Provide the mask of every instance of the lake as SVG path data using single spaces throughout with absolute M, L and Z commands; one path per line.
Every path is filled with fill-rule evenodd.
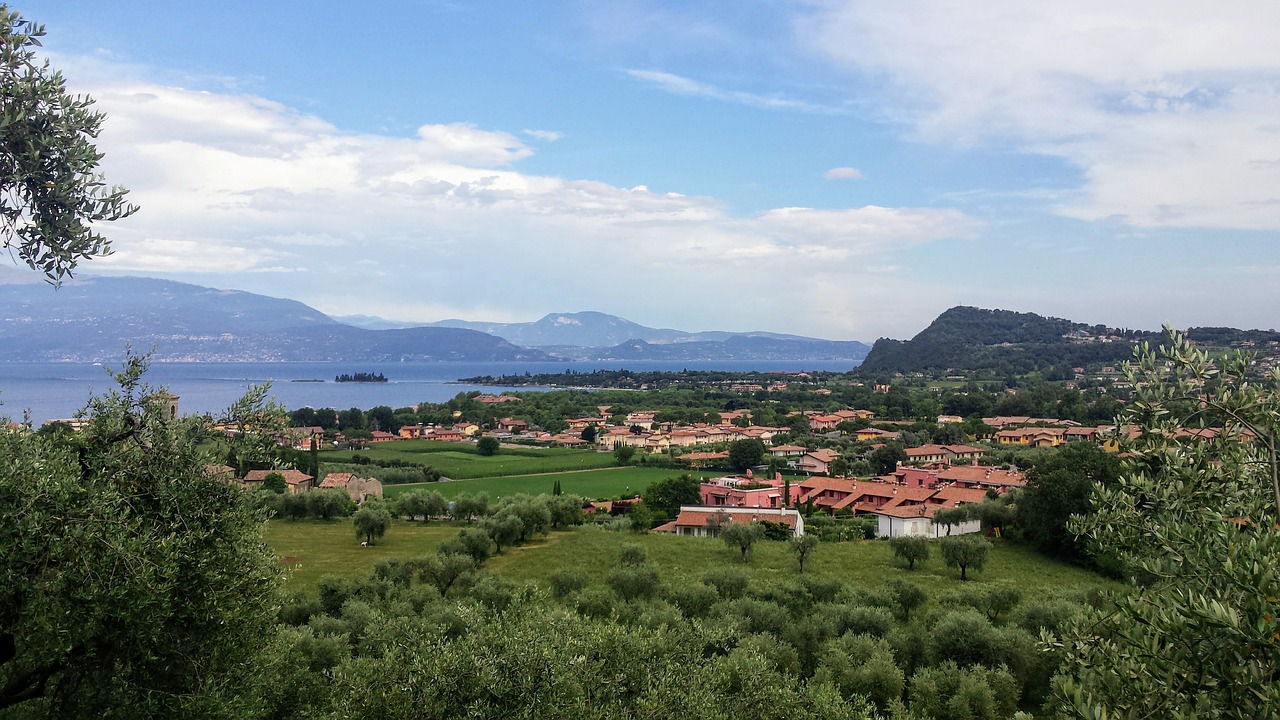
M 848 361 L 738 362 L 705 363 L 639 361 L 635 362 L 459 362 L 349 363 L 308 362 L 282 363 L 211 363 L 177 362 L 153 363 L 145 379 L 150 384 L 179 396 L 180 413 L 220 413 L 252 386 L 271 382 L 270 396 L 287 407 L 369 408 L 383 404 L 395 408 L 421 403 L 446 401 L 461 392 L 480 390 L 497 394 L 507 388 L 456 383 L 459 377 L 529 373 L 590 372 L 596 369 L 646 371 L 713 370 L 742 371 L 847 371 L 853 367 Z M 68 418 L 85 405 L 89 397 L 114 387 L 105 367 L 83 363 L 0 363 L 0 415 L 20 419 L 26 409 L 37 426 L 47 419 Z M 333 382 L 335 375 L 358 372 L 383 373 L 390 382 L 373 384 Z

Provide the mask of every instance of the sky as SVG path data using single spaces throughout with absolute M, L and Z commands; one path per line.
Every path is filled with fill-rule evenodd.
M 98 144 L 107 181 L 126 185 L 140 212 L 102 228 L 116 252 L 83 264 L 77 275 L 141 275 L 296 299 L 332 315 L 368 315 L 413 323 L 447 319 L 530 321 L 552 312 L 602 311 L 650 326 L 690 330 L 768 330 L 842 340 L 913 336 L 949 306 L 974 304 L 1129 328 L 1212 326 L 1275 328 L 1280 292 L 1280 3 L 1187 1 L 817 0 L 454 2 L 442 0 L 217 2 L 36 0 L 15 7 L 47 28 L 43 54 L 107 116 Z M 34 273 L 0 261 L 0 282 L 30 280 Z

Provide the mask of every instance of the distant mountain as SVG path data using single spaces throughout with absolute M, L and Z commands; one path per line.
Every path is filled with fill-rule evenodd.
M 833 341 L 809 339 L 798 340 L 774 337 L 741 335 L 730 335 L 723 340 L 713 341 L 688 341 L 660 344 L 634 339 L 609 348 L 582 349 L 585 359 L 602 360 L 727 361 L 767 361 L 771 360 L 850 361 L 851 365 L 856 365 L 869 352 L 866 344 L 854 341 Z M 557 353 L 563 353 L 565 349 L 557 348 Z
M 219 290 L 155 279 L 122 277 L 105 277 L 71 281 L 56 291 L 43 284 L 0 285 L 0 361 L 97 361 L 118 358 L 127 343 L 140 352 L 155 348 L 157 360 L 254 361 L 374 361 L 429 360 L 494 361 L 552 359 L 542 351 L 518 347 L 505 340 L 471 330 L 427 327 L 392 330 L 370 330 L 344 325 L 302 303 L 237 291 Z
M 360 328 L 373 330 L 402 329 L 417 327 L 424 327 L 423 323 L 396 321 L 368 315 L 330 315 L 332 319 L 340 323 Z
M 959 306 L 945 311 L 924 330 L 907 342 L 883 338 L 876 342 L 860 367 L 865 372 L 908 372 L 988 370 L 1020 374 L 1036 370 L 1063 369 L 1095 363 L 1117 362 L 1131 357 L 1134 344 L 1143 340 L 1158 340 L 1160 333 L 1117 329 L 1026 313 Z
M 518 345 L 543 348 L 609 348 L 634 340 L 640 340 L 650 344 L 697 342 L 722 342 L 734 337 L 755 337 L 806 342 L 830 342 L 801 336 L 762 332 L 732 332 L 724 331 L 690 332 L 671 329 L 650 328 L 616 316 L 598 312 L 551 313 L 534 322 L 516 323 L 499 323 L 477 322 L 452 319 L 435 322 L 432 326 L 472 329 L 498 336 Z M 856 343 L 864 348 L 869 349 L 864 343 Z

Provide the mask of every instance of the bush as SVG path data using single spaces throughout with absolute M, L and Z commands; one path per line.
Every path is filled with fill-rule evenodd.
M 935 720 L 947 720 L 961 717 L 976 720 L 998 720 L 1010 717 L 1016 711 L 1019 694 L 1017 684 L 1007 670 L 980 667 L 962 668 L 951 662 L 946 662 L 938 667 L 921 669 L 911 678 L 909 694 L 911 711 L 920 717 Z
M 562 599 L 584 589 L 589 581 L 587 575 L 583 570 L 570 568 L 561 568 L 551 572 L 548 576 L 554 598 Z
M 681 584 L 667 587 L 664 594 L 667 601 L 679 609 L 686 618 L 699 618 L 706 617 L 713 605 L 719 600 L 719 596 L 714 588 L 707 585 L 691 584 Z
M 657 594 L 660 587 L 660 577 L 657 571 L 650 567 L 625 567 L 614 571 L 607 577 L 606 582 L 618 596 L 627 601 L 652 598 Z
M 499 452 L 500 444 L 498 440 L 491 436 L 484 436 L 477 441 L 476 450 L 477 454 L 483 456 L 494 456 Z
M 892 614 L 887 609 L 876 607 L 846 606 L 836 607 L 831 614 L 836 624 L 836 635 L 842 635 L 848 633 L 879 638 L 885 637 L 894 624 Z
M 749 584 L 749 577 L 743 571 L 732 568 L 724 568 L 710 571 L 705 574 L 702 579 L 703 583 L 714 588 L 720 597 L 727 600 L 733 600 L 744 596 Z

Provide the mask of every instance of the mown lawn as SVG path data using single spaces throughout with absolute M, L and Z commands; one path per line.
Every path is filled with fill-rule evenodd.
M 562 492 L 594 499 L 604 499 L 643 492 L 651 483 L 682 474 L 682 470 L 672 469 L 629 467 L 616 467 L 596 470 L 538 475 L 506 476 L 435 483 L 420 483 L 384 486 L 384 494 L 388 499 L 413 490 L 421 489 L 438 492 L 449 500 L 460 494 L 487 493 L 492 500 L 519 493 L 538 494 L 550 494 L 556 481 L 561 483 Z
M 561 448 L 539 448 L 503 445 L 497 454 L 492 456 L 480 456 L 472 444 L 417 440 L 403 440 L 376 444 L 362 451 L 327 451 L 320 454 L 321 462 L 349 463 L 353 455 L 365 457 L 375 464 L 391 461 L 400 461 L 433 467 L 445 476 L 454 479 L 477 478 L 579 470 L 612 466 L 616 462 L 611 453 L 602 453 L 587 449 Z
M 728 567 L 744 569 L 756 583 L 775 583 L 798 577 L 798 565 L 784 543 L 762 541 L 754 547 L 746 565 L 719 540 L 656 534 L 617 533 L 592 527 L 554 533 L 533 543 L 509 550 L 488 560 L 484 568 L 514 580 L 548 587 L 547 576 L 559 567 L 584 569 L 597 585 L 617 566 L 621 546 L 639 543 L 666 583 L 697 582 L 709 570 Z M 285 564 L 289 589 L 309 589 L 326 573 L 353 578 L 368 575 L 377 561 L 384 558 L 415 558 L 434 551 L 441 543 L 457 534 L 460 524 L 395 522 L 381 541 L 371 548 L 361 548 L 348 519 L 329 522 L 274 520 L 267 527 L 266 539 Z M 945 567 L 934 543 L 931 558 L 911 572 L 895 561 L 886 541 L 820 544 L 811 556 L 805 574 L 839 579 L 850 587 L 877 588 L 895 578 L 909 579 L 931 593 L 963 587 L 957 572 Z M 1086 570 L 1045 558 L 1025 547 L 997 542 L 984 570 L 970 572 L 969 586 L 1002 581 L 1013 582 L 1026 598 L 1045 593 L 1120 586 Z

